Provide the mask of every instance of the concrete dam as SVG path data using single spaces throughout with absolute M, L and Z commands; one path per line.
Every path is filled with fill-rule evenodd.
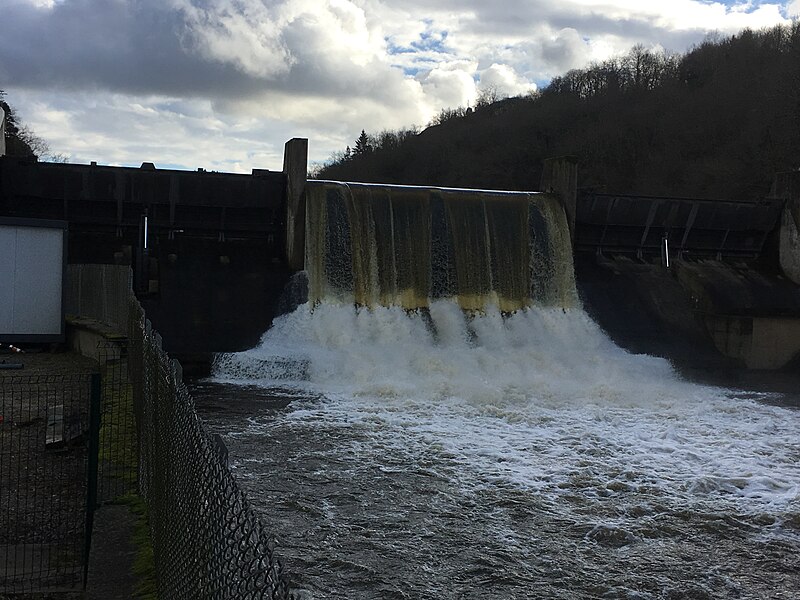
M 252 347 L 280 311 L 281 295 L 293 272 L 306 268 L 311 278 L 311 298 L 319 300 L 323 286 L 352 285 L 355 304 L 395 303 L 410 308 L 424 307 L 428 298 L 454 293 L 463 309 L 478 309 L 489 299 L 509 311 L 557 295 L 566 304 L 573 261 L 578 295 L 589 314 L 624 348 L 669 358 L 697 369 L 786 369 L 795 364 L 800 347 L 800 247 L 797 224 L 800 211 L 798 173 L 778 174 L 773 189 L 745 204 L 721 200 L 629 196 L 577 190 L 577 167 L 571 159 L 547 161 L 539 194 L 478 192 L 306 181 L 307 140 L 288 141 L 283 172 L 255 171 L 250 175 L 160 170 L 145 162 L 140 169 L 40 163 L 8 157 L 0 158 L 0 216 L 57 219 L 69 222 L 69 262 L 132 265 L 136 290 L 155 326 L 163 333 L 167 349 L 185 359 Z M 321 282 L 321 262 L 341 262 L 333 280 Z M 428 244 L 433 253 L 395 261 L 394 255 Z M 550 290 L 531 274 L 557 271 Z M 333 253 L 322 247 L 338 236 L 344 236 Z M 386 220 L 390 204 L 395 220 Z
M 539 194 L 309 181 L 294 210 L 305 217 L 287 246 L 303 249 L 303 275 L 295 277 L 299 306 L 277 317 L 253 349 L 216 355 L 211 377 L 198 384 L 204 418 L 224 433 L 247 493 L 269 507 L 264 514 L 280 533 L 281 547 L 299 593 L 308 598 L 636 598 L 791 597 L 798 584 L 798 468 L 793 440 L 800 434 L 797 410 L 779 404 L 797 402 L 797 393 L 780 395 L 691 383 L 673 368 L 741 372 L 749 359 L 782 361 L 794 353 L 795 338 L 763 333 L 772 321 L 786 331 L 792 312 L 780 313 L 796 301 L 797 285 L 768 261 L 781 258 L 779 223 L 786 203 L 771 199 L 744 205 L 699 200 L 568 194 L 575 174 L 571 160 L 552 163 Z M 640 353 L 625 352 L 605 331 Z
M 194 419 L 225 442 L 207 456 L 219 470 L 220 448 L 276 544 L 296 598 L 626 598 L 793 597 L 800 583 L 797 448 L 789 442 L 800 436 L 796 394 L 735 385 L 747 374 L 797 381 L 798 297 L 797 173 L 781 174 L 765 196 L 746 203 L 702 199 L 645 197 L 577 190 L 576 161 L 566 158 L 548 161 L 537 193 L 306 181 L 305 139 L 289 142 L 283 171 L 243 175 L 52 164 L 0 159 L 1 212 L 5 220 L 66 220 L 70 261 L 131 265 L 137 294 L 172 356 L 211 365 L 211 374 L 190 380 Z M 696 382 L 717 378 L 726 388 Z

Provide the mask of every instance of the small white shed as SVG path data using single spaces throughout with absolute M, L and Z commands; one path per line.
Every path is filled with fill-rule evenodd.
M 67 257 L 67 222 L 61 221 L 0 217 L 0 343 L 55 342 L 64 340 L 64 285 Z

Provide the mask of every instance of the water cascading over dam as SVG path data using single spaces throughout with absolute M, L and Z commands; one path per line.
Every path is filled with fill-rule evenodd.
M 397 305 L 409 310 L 427 308 L 434 299 L 453 298 L 463 310 L 479 311 L 492 304 L 507 313 L 533 305 L 568 308 L 577 304 L 569 232 L 559 199 L 551 194 L 468 190 L 313 181 L 306 186 L 306 268 L 309 278 L 309 300 L 316 303 L 326 298 L 368 307 Z
M 794 597 L 800 581 L 800 478 L 796 447 L 785 442 L 800 437 L 799 414 L 773 404 L 775 398 L 695 385 L 679 379 L 666 360 L 622 351 L 581 309 L 575 291 L 568 228 L 559 200 L 551 195 L 309 182 L 306 192 L 306 256 L 310 300 L 276 319 L 255 349 L 219 356 L 204 394 L 211 399 L 203 418 L 224 435 L 238 477 L 280 539 L 279 546 L 299 597 L 317 600 L 408 598 L 631 598 Z

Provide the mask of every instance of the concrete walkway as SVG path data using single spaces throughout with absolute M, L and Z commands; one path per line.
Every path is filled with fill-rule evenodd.
M 137 580 L 133 572 L 136 550 L 132 538 L 137 517 L 130 512 L 127 506 L 109 505 L 100 508 L 95 514 L 94 529 L 89 564 L 89 571 L 86 598 L 90 600 L 127 600 L 136 598 L 135 591 Z

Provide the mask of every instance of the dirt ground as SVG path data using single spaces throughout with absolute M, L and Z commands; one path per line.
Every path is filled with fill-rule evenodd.
M 72 600 L 80 598 L 114 600 L 132 598 L 135 584 L 132 568 L 135 551 L 132 541 L 134 518 L 125 506 L 105 506 L 96 511 L 87 591 L 82 590 L 86 489 L 86 441 L 84 432 L 88 430 L 88 376 L 97 370 L 97 362 L 74 353 L 44 351 L 24 354 L 0 354 L 0 362 L 22 364 L 22 369 L 0 369 L 0 532 L 0 599 Z M 64 407 L 64 419 L 79 435 L 63 444 L 52 444 L 53 413 L 55 405 Z

